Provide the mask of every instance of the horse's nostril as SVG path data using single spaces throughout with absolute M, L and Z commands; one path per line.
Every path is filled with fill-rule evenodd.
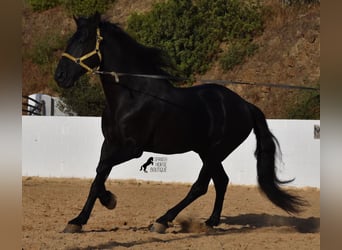
M 66 77 L 66 76 L 65 72 L 61 71 L 56 71 L 55 78 L 56 81 L 63 81 Z

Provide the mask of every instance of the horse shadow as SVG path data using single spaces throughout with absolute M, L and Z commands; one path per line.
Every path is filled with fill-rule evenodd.
M 225 224 L 229 226 L 241 226 L 239 227 L 232 227 L 225 229 L 219 227 L 209 231 L 206 233 L 192 234 L 172 231 L 173 234 L 180 236 L 172 239 L 162 239 L 153 234 L 147 240 L 135 240 L 127 242 L 110 241 L 96 246 L 81 248 L 76 248 L 72 250 L 104 249 L 122 247 L 128 248 L 135 246 L 143 246 L 143 245 L 155 242 L 161 242 L 165 243 L 187 239 L 193 239 L 205 237 L 209 234 L 212 235 L 220 235 L 236 233 L 245 233 L 252 232 L 259 228 L 276 227 L 288 227 L 300 233 L 318 233 L 320 230 L 320 218 L 315 217 L 303 218 L 292 217 L 276 215 L 262 214 L 243 214 L 235 216 L 221 216 L 221 224 Z M 98 230 L 85 231 L 82 233 L 99 232 L 113 232 L 124 229 L 114 228 L 109 230 L 104 229 Z M 136 231 L 149 231 L 149 227 L 143 227 L 139 228 L 135 227 L 130 227 L 123 230 Z
M 254 228 L 275 227 L 289 227 L 296 231 L 300 233 L 316 233 L 320 231 L 320 218 L 315 217 L 303 218 L 283 216 L 278 215 L 260 214 L 241 214 L 243 215 L 231 216 L 223 216 L 220 222 L 229 225 L 241 225 L 244 229 L 249 228 Z

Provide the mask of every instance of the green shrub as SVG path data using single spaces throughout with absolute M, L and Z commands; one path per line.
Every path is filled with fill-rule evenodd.
M 189 76 L 194 71 L 200 71 L 205 69 L 205 66 L 198 64 L 198 58 L 202 58 L 206 57 L 205 48 L 201 50 L 199 49 L 207 46 L 202 43 L 198 43 L 199 38 L 203 35 L 198 31 L 199 23 L 198 8 L 192 5 L 191 1 L 187 0 L 182 0 L 178 1 L 172 0 L 164 3 L 155 4 L 151 12 L 144 14 L 135 14 L 131 15 L 128 21 L 128 32 L 132 34 L 135 38 L 147 46 L 158 47 L 166 51 L 174 61 L 174 63 L 185 76 Z
M 243 42 L 238 41 L 231 44 L 226 53 L 221 57 L 220 62 L 221 66 L 224 70 L 228 70 L 232 69 L 237 65 L 243 63 L 245 58 L 254 54 L 258 47 L 257 45 L 250 42 Z
M 50 48 L 48 42 L 44 39 L 40 39 L 42 40 L 37 40 L 33 47 L 32 53 L 30 55 L 31 60 L 36 64 L 41 65 L 43 65 L 49 62 L 49 56 Z
M 28 0 L 28 1 L 31 6 L 34 12 L 35 11 L 41 11 L 49 9 L 57 6 L 60 5 L 62 0 Z
M 59 49 L 63 49 L 67 40 L 68 35 L 62 36 L 61 36 L 54 32 L 50 32 L 41 37 L 36 40 L 33 46 L 32 51 L 29 55 L 30 59 L 35 63 L 39 65 L 43 65 L 51 62 L 54 58 L 54 54 L 53 52 Z
M 63 0 L 64 4 L 64 5 L 68 11 L 72 14 L 76 16 L 80 16 L 87 17 L 92 15 L 96 12 L 103 13 L 107 10 L 108 6 L 116 0 Z
M 59 5 L 63 5 L 70 13 L 71 14 L 78 16 L 89 16 L 95 13 L 96 11 L 100 13 L 104 13 L 108 8 L 109 4 L 113 3 L 116 0 L 27 0 L 31 7 L 32 7 L 33 11 L 41 11 L 49 9 L 55 7 Z
M 60 89 L 61 93 L 60 94 L 61 100 L 65 103 L 67 112 L 73 111 L 76 112 L 78 116 L 101 116 L 103 110 L 105 105 L 105 99 L 101 85 L 97 83 L 90 83 L 90 79 L 88 75 L 84 75 L 76 82 L 74 87 L 67 89 Z
M 247 1 L 229 0 L 199 0 L 195 1 L 187 0 L 171 0 L 161 3 L 155 4 L 152 10 L 145 14 L 132 14 L 128 20 L 128 32 L 139 41 L 148 46 L 158 47 L 167 51 L 170 57 L 174 59 L 175 64 L 179 71 L 183 72 L 183 77 L 190 77 L 195 74 L 199 73 L 203 73 L 210 67 L 210 63 L 217 57 L 220 51 L 219 45 L 224 42 L 229 44 L 241 40 L 246 41 L 242 44 L 247 46 L 251 42 L 253 37 L 261 32 L 263 28 L 260 6 Z M 246 51 L 250 51 L 247 47 Z
M 286 119 L 320 119 L 320 92 L 318 91 L 306 91 L 308 92 L 303 92 L 299 93 L 296 97 L 296 103 L 292 103 L 287 106 L 289 106 L 288 111 L 288 118 Z

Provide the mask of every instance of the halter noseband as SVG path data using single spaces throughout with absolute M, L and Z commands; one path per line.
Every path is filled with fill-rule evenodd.
M 98 27 L 96 32 L 97 32 L 95 49 L 81 57 L 77 58 L 73 56 L 68 53 L 65 52 L 61 55 L 69 59 L 82 67 L 88 71 L 89 73 L 93 73 L 93 72 L 98 70 L 100 66 L 95 67 L 97 68 L 92 69 L 87 65 L 84 63 L 82 62 L 85 60 L 93 56 L 93 55 L 97 55 L 101 63 L 102 57 L 102 56 L 99 48 L 101 40 L 103 40 L 103 38 L 100 34 L 100 30 Z

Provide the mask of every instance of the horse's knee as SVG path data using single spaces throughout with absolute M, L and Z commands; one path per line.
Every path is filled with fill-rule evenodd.
M 190 193 L 196 197 L 202 196 L 202 195 L 206 194 L 208 189 L 208 185 L 207 185 L 196 183 L 195 182 L 191 189 Z
M 222 181 L 224 186 L 227 186 L 229 182 L 229 178 L 226 174 L 224 175 L 223 176 Z
M 229 182 L 229 178 L 227 174 L 225 173 L 223 169 L 220 170 L 222 171 L 218 171 L 213 175 L 213 179 L 214 183 L 216 189 L 224 189 L 224 191 L 227 187 Z

